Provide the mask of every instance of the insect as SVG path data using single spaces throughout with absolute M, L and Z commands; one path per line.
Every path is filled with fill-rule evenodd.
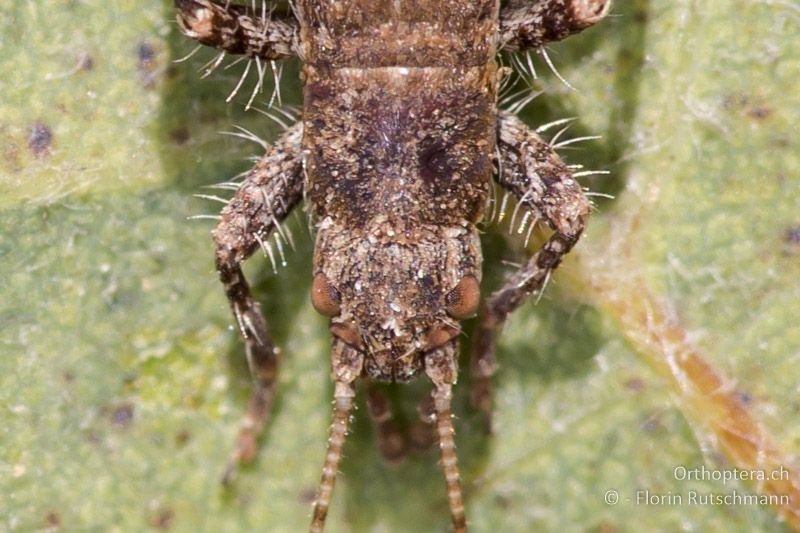
M 330 319 L 334 411 L 327 452 L 313 510 L 311 532 L 323 531 L 359 380 L 407 382 L 424 373 L 433 385 L 424 413 L 438 438 L 453 529 L 460 532 L 467 528 L 455 448 L 451 408 L 452 387 L 456 383 L 460 321 L 479 314 L 471 362 L 472 402 L 488 418 L 491 411 L 491 377 L 495 367 L 495 339 L 498 328 L 528 296 L 541 289 L 564 255 L 578 242 L 591 207 L 575 177 L 549 144 L 508 111 L 498 111 L 498 86 L 503 74 L 495 59 L 499 48 L 515 51 L 537 49 L 598 23 L 608 12 L 608 0 L 512 0 L 501 6 L 499 0 L 296 0 L 287 13 L 215 0 L 175 0 L 182 32 L 199 43 L 253 58 L 261 71 L 262 63 L 299 55 L 302 61 L 303 103 L 302 120 L 275 142 L 242 181 L 213 232 L 218 272 L 245 343 L 247 356 L 256 385 L 233 452 L 227 475 L 256 454 L 256 440 L 268 417 L 274 393 L 278 355 L 258 303 L 253 298 L 240 265 L 281 228 L 280 224 L 304 198 L 316 230 L 311 301 L 316 310 Z M 512 194 L 532 218 L 545 222 L 554 231 L 544 245 L 497 291 L 480 303 L 481 251 L 477 229 L 490 198 L 493 181 Z M 368 409 L 380 427 L 390 415 L 380 393 L 370 390 Z

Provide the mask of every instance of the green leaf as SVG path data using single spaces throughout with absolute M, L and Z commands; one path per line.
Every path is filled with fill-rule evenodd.
M 457 386 L 455 424 L 471 531 L 645 530 L 778 531 L 798 526 L 798 482 L 800 311 L 800 144 L 795 128 L 800 115 L 800 8 L 792 1 L 663 2 L 638 0 L 618 4 L 606 22 L 547 50 L 562 75 L 579 90 L 570 91 L 533 55 L 545 93 L 522 114 L 531 126 L 567 116 L 579 117 L 569 134 L 604 136 L 563 154 L 568 161 L 612 172 L 584 180 L 589 189 L 604 193 L 585 238 L 538 303 L 531 301 L 506 324 L 499 348 L 494 436 L 482 436 L 479 418 L 468 405 L 468 375 Z M 219 206 L 191 196 L 246 169 L 261 147 L 217 133 L 238 124 L 271 141 L 281 126 L 244 106 L 255 81 L 252 76 L 230 105 L 225 102 L 245 64 L 199 78 L 214 52 L 202 50 L 183 63 L 173 62 L 193 50 L 174 25 L 171 1 L 15 2 L 0 12 L 0 219 L 0 261 L 4 282 L 0 288 L 0 494 L 0 530 L 31 531 L 60 525 L 64 530 L 137 531 L 151 527 L 183 531 L 303 531 L 324 455 L 331 396 L 327 327 L 308 302 L 312 245 L 302 213 L 290 225 L 299 246 L 276 276 L 262 257 L 246 265 L 283 352 L 275 410 L 256 460 L 227 492 L 218 483 L 250 391 L 243 351 L 213 269 L 210 222 L 186 217 L 218 211 Z M 381 461 L 362 402 L 349 437 L 329 521 L 329 531 L 446 531 L 449 519 L 436 450 L 415 453 L 397 467 Z M 681 479 L 679 467 L 719 469 L 773 467 L 787 467 L 788 484 Z M 487 285 L 495 288 L 523 251 L 502 225 L 485 238 Z M 788 505 L 691 505 L 691 490 L 704 494 L 794 494 Z M 427 384 L 388 387 L 407 423 Z M 298 64 L 287 63 L 281 85 L 283 102 L 300 106 Z M 637 490 L 683 498 L 651 505 L 637 502 Z M 714 375 L 724 387 L 704 390 Z M 618 491 L 620 502 L 609 506 L 610 491 Z M 273 91 L 268 82 L 260 106 Z

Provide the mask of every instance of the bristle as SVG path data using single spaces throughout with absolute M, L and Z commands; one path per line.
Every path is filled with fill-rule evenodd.
M 550 69 L 559 80 L 567 87 L 571 90 L 576 91 L 577 89 L 573 86 L 564 78 L 560 74 L 553 63 L 545 48 L 541 47 L 539 50 L 540 54 L 542 55 Z
M 226 55 L 226 51 L 222 51 L 214 58 L 207 63 L 200 69 L 204 73 L 201 75 L 201 79 L 205 79 L 209 76 L 217 69 L 224 59 Z
M 558 126 L 564 124 L 569 124 L 577 118 L 575 117 L 568 117 L 546 123 L 538 127 L 535 131 L 540 134 L 545 132 L 553 127 Z
M 209 200 L 218 202 L 222 203 L 226 205 L 228 204 L 229 200 L 222 198 L 218 196 L 201 194 L 193 194 L 192 196 L 197 198 Z
M 576 178 L 597 175 L 609 175 L 611 172 L 608 170 L 593 170 L 588 171 L 583 171 L 577 172 L 573 174 L 573 178 Z
M 602 138 L 602 136 L 581 136 L 583 137 L 578 137 L 559 142 L 558 144 L 551 144 L 551 148 L 555 149 L 559 149 L 564 147 L 570 145 L 581 142 L 592 140 L 597 140 Z
M 232 91 L 226 99 L 228 103 L 233 99 L 238 92 L 248 75 L 253 61 L 247 61 L 246 66 L 238 82 Z
M 174 60 L 173 59 L 173 63 L 180 63 L 184 62 L 188 60 L 196 54 L 203 46 L 201 45 L 197 45 L 193 50 L 186 55 L 178 59 Z

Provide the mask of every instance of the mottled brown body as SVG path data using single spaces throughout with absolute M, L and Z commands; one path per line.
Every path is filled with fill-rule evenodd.
M 407 381 L 422 371 L 424 354 L 451 340 L 460 331 L 457 323 L 447 316 L 445 298 L 466 274 L 480 280 L 481 255 L 475 224 L 480 220 L 489 197 L 495 141 L 497 72 L 494 43 L 498 5 L 494 0 L 381 2 L 349 0 L 335 3 L 312 1 L 301 3 L 301 52 L 304 58 L 304 145 L 307 180 L 306 194 L 319 225 L 314 269 L 333 284 L 341 297 L 341 311 L 333 320 L 333 333 L 357 340 L 365 354 L 363 372 L 372 379 Z
M 314 510 L 311 532 L 323 531 L 359 378 L 375 381 L 409 381 L 424 371 L 434 387 L 430 399 L 420 410 L 421 424 L 436 428 L 454 531 L 466 531 L 466 518 L 455 451 L 450 405 L 458 370 L 459 322 L 476 314 L 480 302 L 481 252 L 476 224 L 482 220 L 494 182 L 514 195 L 527 218 L 544 221 L 554 234 L 501 288 L 486 300 L 480 314 L 471 362 L 473 404 L 489 419 L 491 408 L 491 376 L 495 368 L 495 333 L 509 315 L 532 293 L 541 289 L 562 258 L 579 240 L 590 209 L 580 186 L 552 147 L 513 115 L 497 111 L 498 71 L 495 58 L 499 46 L 514 50 L 536 48 L 591 26 L 608 13 L 608 0 L 509 0 L 501 9 L 499 0 L 296 0 L 290 13 L 275 14 L 264 5 L 260 10 L 219 0 L 175 0 L 183 32 L 201 43 L 254 58 L 263 76 L 261 61 L 296 55 L 303 60 L 302 76 L 304 101 L 302 123 L 289 129 L 242 182 L 214 232 L 218 270 L 245 341 L 256 387 L 226 479 L 240 462 L 252 457 L 272 400 L 278 356 L 257 302 L 252 298 L 240 265 L 260 245 L 271 258 L 270 235 L 281 248 L 281 221 L 304 198 L 316 228 L 312 304 L 330 320 L 335 407 L 328 448 Z M 404 441 L 378 388 L 369 388 L 368 410 L 380 433 L 382 451 L 393 460 L 403 456 Z

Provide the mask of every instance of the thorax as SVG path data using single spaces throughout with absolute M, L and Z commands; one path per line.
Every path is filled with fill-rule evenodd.
M 494 149 L 497 69 L 493 59 L 497 4 L 494 0 L 471 2 L 448 0 L 443 2 L 415 1 L 378 2 L 363 0 L 349 0 L 334 3 L 319 0 L 303 2 L 302 31 L 304 99 L 304 149 L 308 183 L 307 196 L 318 219 L 329 216 L 353 225 L 363 225 L 379 214 L 394 218 L 416 219 L 422 223 L 455 223 L 479 220 L 488 197 Z

